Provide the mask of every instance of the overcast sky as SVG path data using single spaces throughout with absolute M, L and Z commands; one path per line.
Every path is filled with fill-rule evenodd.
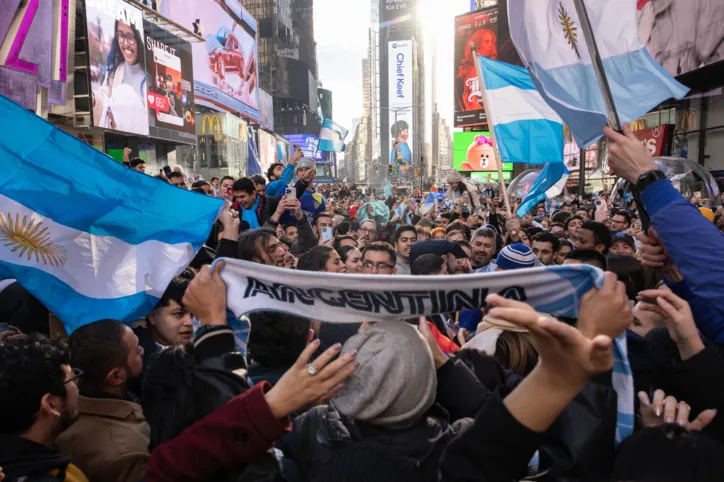
M 352 129 L 352 119 L 362 115 L 362 59 L 367 56 L 368 30 L 370 26 L 370 2 L 380 0 L 314 0 L 314 7 L 319 77 L 325 89 L 330 89 L 333 94 L 334 120 L 343 127 Z M 437 33 L 437 103 L 442 116 L 451 126 L 453 113 L 453 57 L 454 17 L 469 10 L 470 0 L 419 0 L 421 18 L 426 35 L 425 39 L 427 76 L 426 82 L 427 130 L 429 143 L 431 95 L 431 57 L 434 46 L 431 41 L 433 32 Z M 352 132 L 346 141 L 351 140 Z

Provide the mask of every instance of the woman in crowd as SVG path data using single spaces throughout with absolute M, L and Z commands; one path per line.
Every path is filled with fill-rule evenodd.
M 334 273 L 345 273 L 346 267 L 339 254 L 331 246 L 318 246 L 300 256 L 297 262 L 297 269 L 304 271 L 312 271 Z
M 352 246 L 345 246 L 339 249 L 339 255 L 343 262 L 347 273 L 357 273 L 361 272 L 362 266 L 362 254 L 356 247 Z

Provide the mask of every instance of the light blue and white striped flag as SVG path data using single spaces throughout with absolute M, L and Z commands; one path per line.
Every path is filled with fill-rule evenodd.
M 185 190 L 128 168 L 0 95 L 0 242 L 0 279 L 14 278 L 63 321 L 69 332 L 87 323 L 106 318 L 130 321 L 143 317 L 153 309 L 173 277 L 185 268 L 205 242 L 223 204 L 222 200 Z
M 570 173 L 564 163 L 549 163 L 544 166 L 536 180 L 529 190 L 516 212 L 517 217 L 521 218 L 530 211 L 539 202 L 547 199 L 551 199 L 557 196 L 562 192 Z
M 535 164 L 554 163 L 563 163 L 563 124 L 557 113 L 549 107 L 538 92 L 526 69 L 480 56 L 478 56 L 484 84 L 485 103 L 490 124 L 494 130 L 501 161 L 505 162 Z
M 514 43 L 541 95 L 571 129 L 577 145 L 583 148 L 588 147 L 602 136 L 602 129 L 607 123 L 606 109 L 573 0 L 508 0 L 510 32 Z M 668 98 L 682 99 L 689 89 L 672 78 L 649 54 L 637 35 L 637 0 L 584 0 L 618 115 L 622 123 L 633 121 Z
M 331 152 L 345 152 L 345 145 L 344 140 L 348 134 L 348 130 L 339 126 L 330 119 L 325 118 L 323 121 L 322 128 L 320 132 L 320 138 L 318 146 L 318 151 Z

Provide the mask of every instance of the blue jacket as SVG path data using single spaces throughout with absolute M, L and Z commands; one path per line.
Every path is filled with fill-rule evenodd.
M 698 327 L 706 337 L 717 343 L 724 343 L 724 263 L 721 258 L 724 251 L 724 235 L 672 186 L 669 180 L 659 180 L 642 192 L 642 200 L 660 240 L 685 279 L 683 283 L 668 283 L 673 291 L 690 303 Z
M 295 166 L 291 164 L 287 164 L 287 166 L 285 167 L 279 180 L 273 181 L 267 184 L 266 189 L 266 194 L 269 196 L 275 196 L 278 189 L 282 186 L 287 187 L 291 182 L 293 178 Z

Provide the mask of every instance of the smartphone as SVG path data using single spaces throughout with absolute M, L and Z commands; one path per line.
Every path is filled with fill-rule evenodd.
M 287 187 L 285 191 L 285 199 L 289 200 L 294 199 L 296 199 L 296 190 L 292 187 Z
M 322 229 L 321 240 L 326 243 L 332 240 L 333 236 L 333 228 L 331 227 L 323 227 Z
M 162 170 L 167 177 L 171 174 L 172 170 L 169 166 L 164 166 Z

